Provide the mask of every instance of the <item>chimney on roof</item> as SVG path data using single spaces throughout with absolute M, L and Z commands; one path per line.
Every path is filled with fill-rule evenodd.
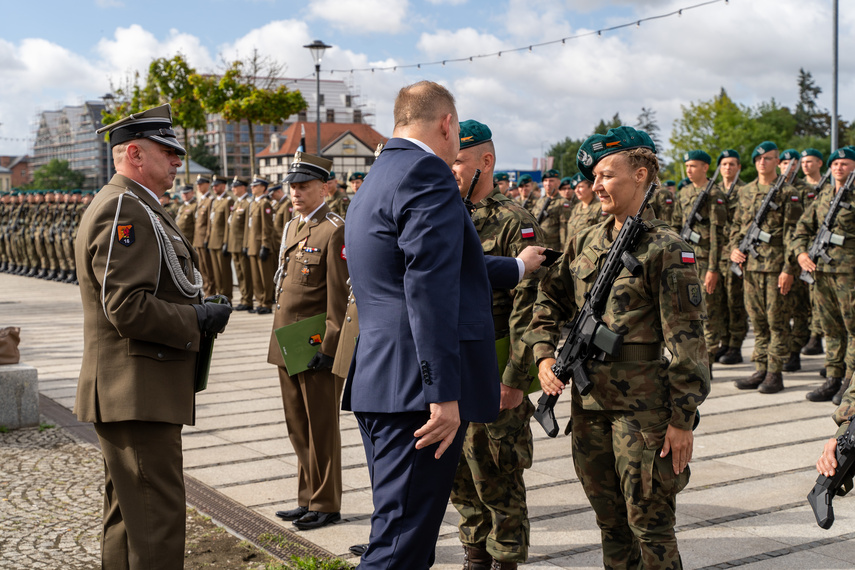
M 279 142 L 279 136 L 275 133 L 270 134 L 270 149 L 271 153 L 278 153 L 280 145 Z

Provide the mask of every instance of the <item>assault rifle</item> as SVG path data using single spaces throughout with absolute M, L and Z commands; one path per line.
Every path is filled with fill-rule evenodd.
M 616 355 L 622 346 L 624 336 L 610 330 L 601 319 L 611 292 L 612 285 L 625 266 L 635 277 L 641 274 L 643 266 L 632 254 L 636 248 L 645 229 L 642 214 L 657 185 L 652 183 L 646 193 L 637 214 L 627 217 L 608 253 L 602 268 L 590 291 L 585 295 L 586 301 L 575 317 L 566 340 L 560 349 L 552 371 L 558 379 L 567 384 L 571 377 L 580 395 L 587 395 L 593 387 L 585 369 L 586 362 L 593 358 L 604 359 L 606 355 Z M 553 409 L 559 396 L 544 394 L 539 398 L 534 416 L 543 427 L 549 437 L 555 437 L 559 430 Z
M 816 195 L 817 197 L 822 188 L 831 176 L 831 170 L 832 169 L 828 168 L 823 176 L 820 180 L 818 184 L 814 188 L 815 197 Z
M 756 258 L 759 254 L 755 247 L 760 243 L 768 243 L 771 239 L 771 234 L 760 229 L 769 211 L 778 209 L 779 205 L 773 202 L 774 195 L 784 186 L 786 181 L 794 170 L 797 162 L 793 160 L 789 165 L 786 172 L 780 175 L 770 189 L 755 214 L 754 218 L 745 235 L 741 241 L 738 248 L 744 255 L 750 255 Z M 733 273 L 741 277 L 743 272 L 738 263 L 732 261 L 730 269 Z
M 741 172 L 741 168 L 735 176 L 733 181 L 728 189 L 726 196 L 728 200 L 729 201 L 732 196 L 735 189 L 739 180 L 739 173 Z
M 465 206 L 471 217 L 474 213 L 476 209 L 475 205 L 471 201 L 471 197 L 473 193 L 481 174 L 481 169 L 476 169 L 475 173 L 471 181 L 467 194 L 463 200 Z
M 708 181 L 706 186 L 702 192 L 696 197 L 691 211 L 682 229 L 680 235 L 683 240 L 694 244 L 698 244 L 701 238 L 700 234 L 693 230 L 693 227 L 696 222 L 702 222 L 704 218 L 699 214 L 707 200 L 720 171 L 720 163 L 716 169 L 713 175 Z
M 832 259 L 827 253 L 831 246 L 842 246 L 846 236 L 834 234 L 831 230 L 835 223 L 836 218 L 841 208 L 848 210 L 852 207 L 850 203 L 844 201 L 844 198 L 851 188 L 855 177 L 855 172 L 851 172 L 847 178 L 844 184 L 832 199 L 829 210 L 826 215 L 811 246 L 807 252 L 812 262 L 816 262 L 820 258 L 827 263 L 831 263 Z M 802 270 L 799 278 L 810 284 L 814 283 L 814 279 L 809 272 Z
M 539 225 L 545 220 L 548 215 L 548 208 L 553 198 L 547 195 L 545 202 L 541 211 L 538 216 L 537 220 L 536 220 Z
M 844 495 L 853 488 L 853 476 L 855 472 L 855 423 L 850 416 L 850 423 L 845 433 L 837 438 L 836 460 L 838 465 L 833 476 L 829 477 L 819 474 L 814 487 L 807 496 L 808 501 L 813 511 L 819 526 L 824 529 L 828 529 L 834 524 L 834 516 L 832 501 L 835 495 Z

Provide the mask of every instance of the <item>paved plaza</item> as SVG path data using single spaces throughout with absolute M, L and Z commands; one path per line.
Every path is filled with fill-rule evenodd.
M 803 357 L 801 372 L 784 375 L 786 391 L 771 395 L 736 390 L 732 380 L 751 374 L 751 364 L 716 368 L 711 395 L 701 407 L 702 420 L 697 430 L 691 483 L 678 497 L 678 540 L 686 568 L 807 569 L 851 568 L 855 562 L 855 501 L 847 497 L 835 500 L 836 523 L 829 531 L 818 528 L 805 498 L 816 479 L 814 465 L 824 441 L 834 433 L 831 403 L 808 403 L 803 395 L 820 383 L 821 357 Z M 82 349 L 82 311 L 77 286 L 0 274 L 0 326 L 20 326 L 22 363 L 38 368 L 43 418 L 59 427 L 41 432 L 36 427 L 0 435 L 0 568 L 93 568 L 97 566 L 103 468 L 88 427 L 75 425 L 68 412 L 73 406 Z M 272 317 L 235 312 L 226 332 L 217 340 L 208 389 L 197 397 L 197 425 L 184 428 L 184 454 L 189 503 L 240 536 L 252 539 L 254 529 L 277 532 L 324 553 L 340 556 L 355 564 L 357 560 L 348 554 L 348 545 L 367 541 L 372 504 L 368 473 L 357 425 L 351 413 L 341 413 L 344 490 L 341 523 L 313 531 L 301 532 L 275 518 L 274 511 L 296 505 L 296 459 L 287 437 L 276 371 L 266 360 Z M 548 438 L 535 422 L 535 464 L 526 474 L 531 522 L 530 568 L 602 568 L 599 532 L 572 465 L 569 437 Z M 456 531 L 457 512 L 449 505 L 438 543 L 436 570 L 460 569 L 463 557 Z M 562 427 L 569 414 L 569 398 L 562 398 L 556 409 Z M 742 349 L 747 362 L 752 347 L 748 342 Z

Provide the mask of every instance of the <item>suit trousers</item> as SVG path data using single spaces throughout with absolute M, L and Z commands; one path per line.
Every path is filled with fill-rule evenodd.
M 284 367 L 278 368 L 284 411 L 289 438 L 298 460 L 298 505 L 306 507 L 311 511 L 328 512 L 340 512 L 342 484 L 339 412 L 344 379 L 334 375 L 328 370 L 309 370 L 290 377 Z
M 440 527 L 446 510 L 468 423 L 462 422 L 453 442 L 438 460 L 434 457 L 439 443 L 417 451 L 413 433 L 428 421 L 430 414 L 426 412 L 379 413 L 355 412 L 366 453 L 373 494 L 374 511 L 372 515 L 369 545 L 357 568 L 362 570 L 395 569 L 424 570 L 432 566 Z
M 227 297 L 231 302 L 233 289 L 233 283 L 231 267 L 231 255 L 228 256 L 219 249 L 208 249 L 211 260 L 213 277 L 217 294 L 221 294 Z
M 275 284 L 273 278 L 275 270 L 274 265 L 274 256 L 272 255 L 265 261 L 261 261 L 260 257 L 256 255 L 249 255 L 249 259 L 251 271 L 252 281 L 258 306 L 272 309 Z
M 93 424 L 98 436 L 105 465 L 105 483 L 102 540 L 102 570 L 181 570 L 184 564 L 185 525 L 186 509 L 181 436 L 182 425 L 159 422 L 127 421 Z

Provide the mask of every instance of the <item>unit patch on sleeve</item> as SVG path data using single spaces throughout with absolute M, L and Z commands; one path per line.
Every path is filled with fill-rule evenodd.
M 129 246 L 133 244 L 135 240 L 135 235 L 133 225 L 117 225 L 117 241 L 125 246 Z

